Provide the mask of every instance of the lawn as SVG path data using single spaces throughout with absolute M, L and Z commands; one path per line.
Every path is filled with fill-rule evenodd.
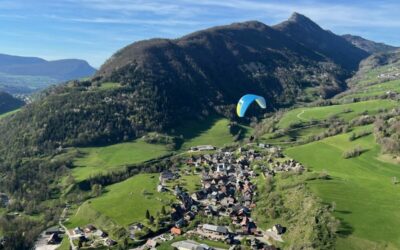
M 72 171 L 73 176 L 78 180 L 83 180 L 93 175 L 97 174 L 129 164 L 133 164 L 142 162 L 168 154 L 170 152 L 165 145 L 153 144 L 147 143 L 140 139 L 130 142 L 122 143 L 100 147 L 95 147 L 79 148 L 79 151 L 83 152 L 84 156 L 76 159 L 74 163 L 75 167 Z
M 350 134 L 343 134 L 316 142 L 287 149 L 286 154 L 301 162 L 310 169 L 318 172 L 326 170 L 333 179 L 326 181 L 315 181 L 309 182 L 309 187 L 326 202 L 334 202 L 336 206 L 335 214 L 342 222 L 340 234 L 337 244 L 337 249 L 400 249 L 400 244 L 400 215 L 399 211 L 400 203 L 400 185 L 395 185 L 390 181 L 393 176 L 400 178 L 400 166 L 380 161 L 376 158 L 380 155 L 380 148 L 375 142 L 372 135 L 366 136 L 350 142 L 348 139 Z M 343 152 L 359 145 L 367 151 L 358 157 L 349 159 L 342 158 Z
M 147 208 L 152 216 L 156 217 L 156 213 L 161 211 L 163 205 L 168 209 L 168 204 L 175 198 L 170 192 L 158 193 L 156 189 L 158 182 L 159 174 L 139 174 L 122 182 L 105 187 L 105 193 L 98 197 L 85 202 L 77 214 L 71 221 L 71 226 L 86 224 L 90 222 L 87 218 L 93 218 L 93 216 L 87 216 L 88 211 L 85 206 L 96 212 L 88 212 L 93 214 L 97 214 L 102 216 L 121 226 L 127 226 L 135 222 L 144 222 Z
M 333 115 L 337 115 L 342 118 L 348 121 L 366 111 L 370 114 L 376 113 L 381 109 L 390 108 L 398 105 L 395 101 L 389 100 L 373 100 L 353 103 L 337 105 L 318 107 L 313 107 L 297 108 L 286 112 L 278 124 L 278 128 L 287 128 L 291 124 L 295 122 L 309 121 L 314 120 L 323 120 L 328 118 Z M 351 112 L 343 112 L 346 110 L 351 110 Z

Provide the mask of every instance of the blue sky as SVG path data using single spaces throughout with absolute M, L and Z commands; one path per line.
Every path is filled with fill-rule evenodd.
M 342 0 L 332 1 L 299 0 L 295 1 L 237 0 L 177 0 L 171 1 L 159 0 L 5 0 L 0 0 L 0 53 L 29 56 L 36 56 L 51 60 L 66 58 L 79 58 L 84 59 L 97 68 L 117 50 L 135 41 L 156 37 L 177 38 L 190 32 L 216 25 L 249 20 L 258 20 L 271 25 L 287 19 L 294 11 L 304 14 L 314 20 L 324 28 L 329 29 L 338 34 L 352 33 L 373 40 L 400 46 L 400 1 L 394 1 L 346 1 Z

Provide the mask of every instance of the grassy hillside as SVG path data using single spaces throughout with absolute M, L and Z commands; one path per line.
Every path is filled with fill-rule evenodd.
M 345 104 L 328 106 L 318 107 L 312 107 L 298 108 L 291 110 L 283 115 L 282 119 L 279 121 L 278 126 L 280 128 L 287 128 L 291 124 L 300 122 L 304 121 L 319 120 L 323 120 L 335 115 L 348 121 L 354 118 L 362 113 L 366 111 L 370 114 L 377 113 L 379 110 L 396 106 L 398 104 L 394 101 L 388 100 L 371 100 L 369 101 L 360 102 Z
M 229 120 L 224 118 L 212 118 L 212 119 L 199 122 L 189 122 L 183 127 L 177 128 L 177 134 L 183 135 L 185 141 L 181 148 L 187 149 L 192 146 L 203 145 L 213 145 L 219 147 L 225 144 L 233 142 L 233 137 L 229 130 Z
M 336 249 L 400 249 L 399 230 L 400 217 L 398 210 L 400 203 L 400 186 L 392 184 L 391 177 L 400 177 L 400 166 L 380 161 L 376 158 L 380 155 L 379 146 L 375 143 L 372 135 L 349 142 L 349 134 L 343 134 L 309 144 L 287 149 L 286 153 L 304 164 L 313 171 L 327 171 L 333 180 L 328 181 L 313 181 L 308 184 L 324 201 L 337 204 L 335 214 L 342 222 L 342 227 Z M 343 152 L 359 145 L 367 151 L 358 157 L 349 159 L 342 158 Z
M 371 85 L 359 86 L 355 89 L 351 91 L 347 94 L 346 93 L 345 98 L 355 98 L 368 97 L 379 96 L 385 94 L 389 91 L 391 92 L 395 92 L 399 93 L 400 91 L 400 80 L 392 80 L 394 81 L 389 81 L 377 84 Z
M 129 164 L 133 164 L 142 162 L 162 156 L 170 152 L 165 145 L 151 144 L 147 143 L 140 139 L 131 142 L 121 143 L 108 146 L 98 147 L 79 148 L 79 151 L 83 152 L 84 156 L 76 159 L 74 163 L 76 167 L 71 171 L 76 180 L 82 180 L 94 175 Z
M 14 110 L 6 113 L 0 114 L 0 119 L 4 118 L 5 117 L 15 113 L 19 111 L 19 109 L 15 110 Z
M 72 217 L 68 227 L 83 225 L 90 223 L 95 223 L 91 220 L 97 220 L 96 217 L 107 218 L 109 219 L 97 222 L 105 225 L 105 227 L 111 227 L 113 222 L 121 226 L 127 226 L 132 223 L 137 222 L 146 222 L 146 210 L 148 209 L 151 215 L 156 217 L 156 213 L 161 211 L 162 206 L 167 204 L 175 198 L 169 193 L 158 193 L 156 189 L 159 175 L 157 174 L 139 174 L 125 181 L 106 187 L 105 192 L 102 196 L 90 200 L 84 203 L 79 209 L 75 216 Z

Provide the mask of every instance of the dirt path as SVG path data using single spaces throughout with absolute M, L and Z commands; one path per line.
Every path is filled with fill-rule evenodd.
M 68 207 L 65 207 L 63 211 L 59 221 L 59 225 L 65 230 L 65 233 L 69 239 L 70 247 L 70 249 L 74 250 L 78 249 L 77 248 L 74 244 L 70 234 L 67 228 L 63 223 L 63 221 L 65 218 L 67 214 Z
M 305 112 L 305 110 L 303 110 L 299 113 L 298 113 L 296 117 L 301 120 L 304 121 L 309 121 L 306 119 L 301 117 L 301 114 L 302 116 Z

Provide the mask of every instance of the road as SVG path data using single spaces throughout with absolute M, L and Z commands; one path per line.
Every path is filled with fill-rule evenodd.
M 74 244 L 70 234 L 67 228 L 63 223 L 63 220 L 66 218 L 68 207 L 65 207 L 61 215 L 59 220 L 59 224 L 65 231 L 65 233 L 69 240 L 70 244 L 70 248 L 73 250 L 77 250 L 77 248 Z

